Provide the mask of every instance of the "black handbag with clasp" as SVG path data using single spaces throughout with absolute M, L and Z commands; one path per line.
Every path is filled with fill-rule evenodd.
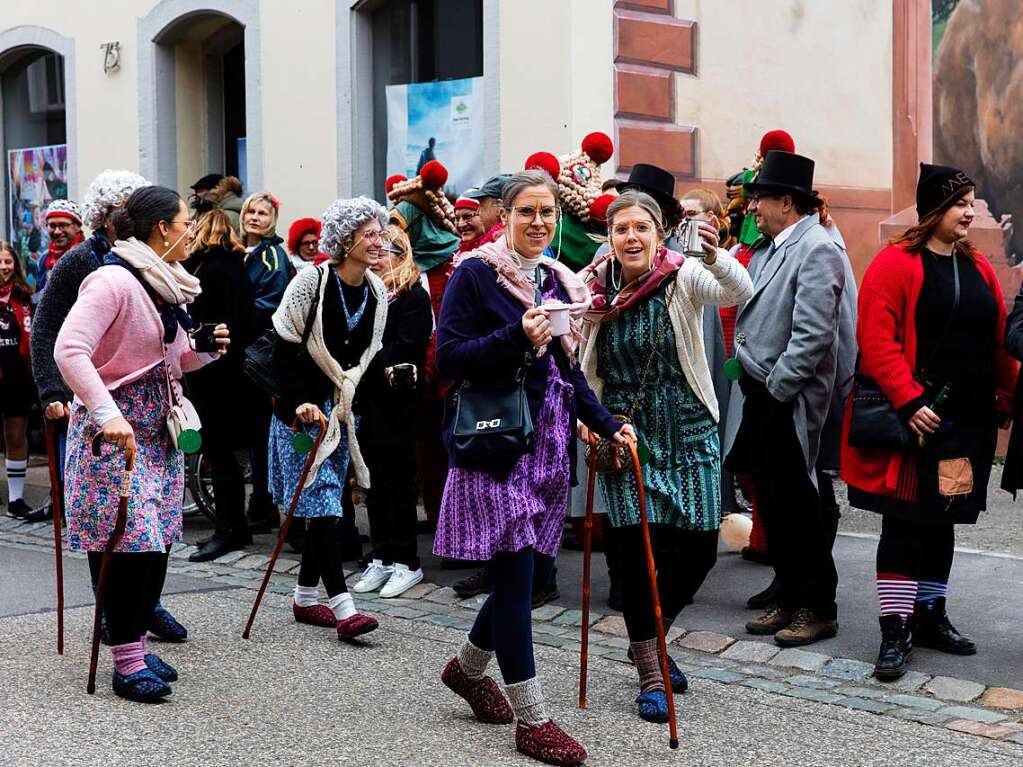
M 527 354 L 525 363 L 517 372 L 513 381 L 507 384 L 482 386 L 465 381 L 456 393 L 451 447 L 458 464 L 467 468 L 489 469 L 508 466 L 533 448 L 534 430 L 525 385 L 525 375 L 532 356 Z

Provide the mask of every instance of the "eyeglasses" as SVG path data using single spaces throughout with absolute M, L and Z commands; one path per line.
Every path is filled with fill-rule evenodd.
M 454 219 L 455 223 L 460 223 L 469 221 L 475 218 L 480 216 L 479 212 L 470 212 L 472 213 L 455 214 Z
M 75 225 L 71 222 L 61 222 L 51 221 L 47 223 L 47 228 L 51 229 L 61 230 L 68 229 Z
M 195 229 L 198 223 L 196 219 L 187 219 L 183 220 L 172 220 L 167 223 L 182 223 L 186 225 L 186 229 L 193 230 Z
M 364 233 L 355 244 L 357 244 L 363 240 L 374 240 L 384 244 L 389 244 L 391 240 L 390 236 L 381 230 L 377 230 Z
M 560 213 L 560 208 L 553 206 L 545 206 L 540 208 L 536 208 L 531 206 L 521 206 L 517 207 L 511 207 L 506 209 L 523 218 L 531 222 L 535 221 L 537 215 L 539 215 L 543 223 L 553 223 L 558 220 Z
M 758 203 L 763 200 L 769 200 L 780 199 L 781 195 L 760 192 L 756 193 L 753 193 L 748 200 L 752 203 Z
M 314 248 L 318 247 L 318 240 L 306 240 L 300 242 L 300 248 Z

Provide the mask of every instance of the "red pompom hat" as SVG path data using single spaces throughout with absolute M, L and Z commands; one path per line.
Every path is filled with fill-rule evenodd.
M 461 196 L 455 202 L 453 206 L 455 210 L 462 209 L 466 209 L 474 211 L 478 211 L 480 207 L 480 201 L 469 197 Z
M 385 194 L 389 194 L 393 187 L 397 184 L 406 181 L 408 178 L 400 174 L 396 174 L 388 177 L 385 181 Z
M 791 153 L 795 153 L 795 148 L 794 141 L 789 133 L 783 130 L 777 129 L 766 132 L 761 139 L 759 147 L 759 153 L 762 158 L 766 157 L 768 151 L 777 150 Z
M 608 161 L 613 154 L 614 149 L 612 140 L 608 135 L 602 132 L 592 132 L 584 137 L 581 145 L 582 149 L 590 158 L 595 164 L 600 165 Z
M 544 170 L 552 179 L 557 180 L 561 171 L 561 166 L 557 157 L 549 152 L 540 151 L 532 154 L 526 159 L 524 166 L 524 170 L 537 169 Z
M 432 190 L 442 190 L 448 178 L 448 172 L 444 165 L 434 159 L 426 163 L 421 169 L 419 174 L 425 189 Z
M 288 250 L 293 255 L 299 256 L 299 243 L 304 236 L 309 233 L 313 233 L 319 238 L 321 234 L 321 222 L 313 218 L 302 218 L 294 221 L 289 228 L 288 237 Z

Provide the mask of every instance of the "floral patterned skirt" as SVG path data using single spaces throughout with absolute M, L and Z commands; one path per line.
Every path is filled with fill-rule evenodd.
M 347 431 L 342 421 L 341 440 L 334 452 L 321 464 L 313 484 L 302 491 L 293 516 L 300 518 L 308 518 L 332 516 L 343 517 L 342 492 L 346 480 L 349 460 Z M 295 451 L 292 445 L 293 431 L 274 415 L 269 432 L 268 462 L 269 484 L 274 503 L 287 509 L 290 504 L 307 457 Z M 320 405 L 321 410 L 329 419 L 333 404 L 329 401 Z M 309 434 L 314 440 L 319 432 L 319 425 L 307 429 Z
M 162 363 L 138 378 L 111 393 L 122 415 L 133 427 L 137 447 L 124 535 L 116 548 L 117 552 L 163 552 L 173 543 L 182 540 L 182 506 L 184 486 L 184 463 L 182 453 L 173 446 L 165 423 L 169 407 Z M 100 457 L 92 455 L 91 440 L 100 429 L 80 402 L 75 401 L 72 406 L 68 430 L 65 469 L 65 510 L 68 544 L 71 550 L 103 551 L 115 525 L 124 463 L 124 453 L 112 445 L 104 442 Z

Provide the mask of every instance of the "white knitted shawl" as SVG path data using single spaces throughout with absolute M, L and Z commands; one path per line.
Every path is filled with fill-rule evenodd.
M 376 299 L 371 343 L 361 356 L 358 366 L 344 370 L 330 354 L 324 342 L 322 313 L 326 287 L 332 277 L 330 263 L 324 263 L 317 267 L 304 269 L 289 283 L 282 300 L 272 319 L 275 330 L 283 340 L 293 343 L 301 343 L 306 319 L 315 293 L 318 274 L 320 282 L 319 301 L 308 343 L 308 350 L 312 358 L 323 372 L 334 383 L 333 409 L 328 421 L 326 434 L 315 456 L 305 487 L 309 487 L 314 482 L 320 466 L 336 449 L 340 441 L 340 422 L 343 418 L 347 431 L 349 452 L 359 485 L 365 488 L 370 488 L 370 476 L 358 443 L 352 405 L 359 382 L 382 345 L 388 305 L 386 288 L 382 280 L 370 271 L 364 274 Z

